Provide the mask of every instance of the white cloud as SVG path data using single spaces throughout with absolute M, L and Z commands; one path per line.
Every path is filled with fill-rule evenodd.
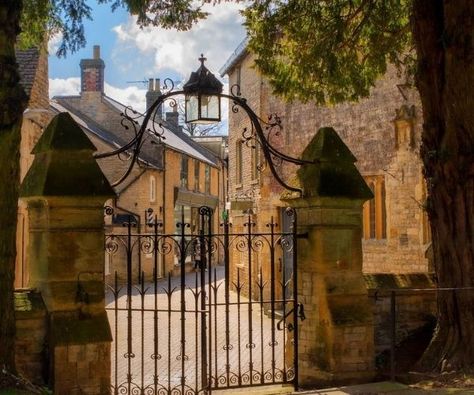
M 57 96 L 78 95 L 80 91 L 80 78 L 76 77 L 73 77 L 64 79 L 57 78 L 53 79 L 49 79 L 49 96 L 52 97 Z
M 110 97 L 126 105 L 128 105 L 139 111 L 144 111 L 146 107 L 146 101 L 145 97 L 146 93 L 146 89 L 140 89 L 137 87 L 132 86 L 124 88 L 118 88 L 106 83 L 104 89 L 106 94 Z M 54 79 L 49 79 L 49 97 L 62 96 L 79 95 L 80 91 L 80 78 L 76 77 L 72 77 L 70 78 L 62 79 L 58 78 Z
M 118 88 L 106 83 L 104 89 L 106 95 L 121 103 L 125 105 L 130 106 L 137 111 L 144 112 L 146 108 L 146 90 L 134 86 L 130 86 L 125 88 Z
M 190 72 L 195 70 L 198 66 L 197 58 L 203 53 L 208 59 L 206 64 L 210 70 L 216 73 L 236 47 L 245 36 L 245 32 L 242 24 L 243 20 L 238 11 L 243 7 L 243 3 L 223 3 L 214 7 L 208 5 L 205 10 L 211 13 L 207 19 L 200 22 L 187 32 L 180 32 L 152 27 L 141 29 L 137 26 L 135 17 L 130 17 L 126 23 L 117 26 L 113 29 L 117 36 L 116 54 L 114 58 L 119 68 L 132 71 L 130 59 L 124 59 L 123 54 L 124 49 L 136 48 L 141 58 L 146 57 L 150 71 L 156 73 L 172 70 L 182 77 L 187 78 Z

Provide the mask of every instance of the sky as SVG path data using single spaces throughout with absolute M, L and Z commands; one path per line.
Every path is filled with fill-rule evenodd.
M 54 54 L 59 42 L 60 37 L 53 37 L 49 44 L 49 73 L 50 97 L 58 95 L 78 95 L 80 88 L 80 60 L 92 58 L 93 45 L 99 45 L 101 49 L 101 57 L 105 63 L 105 94 L 140 111 L 145 111 L 145 96 L 147 84 L 139 81 L 146 81 L 150 78 L 169 78 L 177 82 L 187 80 L 191 71 L 195 71 L 199 66 L 198 58 L 202 52 L 207 59 L 206 66 L 219 78 L 219 70 L 239 44 L 245 37 L 245 31 L 242 25 L 243 20 L 238 11 L 243 4 L 223 3 L 214 7 L 207 5 L 206 10 L 211 13 L 207 20 L 201 21 L 189 32 L 180 32 L 153 27 L 141 29 L 135 24 L 136 18 L 131 16 L 124 9 L 119 9 L 112 13 L 108 4 L 98 5 L 95 0 L 90 0 L 89 4 L 93 9 L 93 21 L 86 21 L 85 28 L 87 43 L 86 47 L 74 54 L 70 54 L 65 58 L 57 58 Z

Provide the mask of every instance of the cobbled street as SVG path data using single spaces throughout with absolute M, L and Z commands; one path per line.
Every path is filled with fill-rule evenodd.
M 156 294 L 152 283 L 132 287 L 132 316 L 129 324 L 126 309 L 127 304 L 126 287 L 122 287 L 115 302 L 112 291 L 107 293 L 107 310 L 114 340 L 112 344 L 112 383 L 115 388 L 127 382 L 127 374 L 131 375 L 131 388 L 168 389 L 181 386 L 181 377 L 185 377 L 186 388 L 195 390 L 203 388 L 201 376 L 202 363 L 201 352 L 201 319 L 203 315 L 200 311 L 200 290 L 197 272 L 186 274 L 185 305 L 181 303 L 181 289 L 179 276 L 172 278 L 168 290 L 168 279 L 159 279 Z M 205 337 L 209 368 L 213 378 L 213 386 L 216 387 L 215 377 L 219 387 L 280 382 L 284 379 L 284 362 L 286 350 L 284 344 L 289 343 L 285 331 L 275 329 L 275 342 L 272 348 L 272 320 L 264 312 L 270 308 L 270 304 L 252 303 L 252 311 L 249 316 L 249 300 L 241 296 L 239 306 L 237 293 L 231 291 L 228 317 L 229 329 L 229 344 L 226 348 L 226 315 L 224 275 L 224 267 L 217 267 L 211 303 L 211 330 Z M 183 337 L 181 331 L 181 307 L 185 307 Z M 158 379 L 155 388 L 154 379 L 155 373 Z M 254 371 L 249 375 L 251 363 Z M 217 294 L 217 306 L 213 303 Z M 210 316 L 206 314 L 207 326 Z M 128 349 L 128 338 L 130 338 L 130 349 Z M 229 374 L 225 367 L 229 364 Z M 155 314 L 155 302 L 158 308 Z

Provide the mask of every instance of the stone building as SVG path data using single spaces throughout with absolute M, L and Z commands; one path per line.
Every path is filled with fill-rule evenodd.
M 189 233 L 194 234 L 198 232 L 198 207 L 205 205 L 219 211 L 219 207 L 223 204 L 220 180 L 223 164 L 219 157 L 193 140 L 180 130 L 174 110 L 163 115 L 161 105 L 157 110 L 155 121 L 148 124 L 148 129 L 158 131 L 162 134 L 161 138 L 148 132 L 141 149 L 140 157 L 131 174 L 121 183 L 115 187 L 117 198 L 109 203 L 114 209 L 114 213 L 108 224 L 110 233 L 124 232 L 123 224 L 132 218 L 137 225 L 133 232 L 146 233 L 151 231 L 150 224 L 156 219 L 162 224 L 161 233 L 173 235 L 177 230 L 176 225 L 184 215 L 185 222 L 190 223 Z M 81 126 L 98 149 L 98 153 L 109 152 L 124 145 L 134 137 L 135 131 L 143 120 L 143 115 L 131 113 L 131 109 L 104 94 L 104 63 L 100 56 L 100 48 L 95 45 L 93 59 L 83 59 L 80 64 L 81 70 L 81 95 L 56 97 L 52 99 L 51 106 L 57 111 L 68 111 Z M 119 178 L 128 164 L 127 160 L 116 156 L 98 160 L 104 173 L 111 182 Z M 137 257 L 137 275 L 142 270 L 149 279 L 153 272 L 153 255 L 142 252 Z M 120 277 L 124 277 L 126 270 L 123 257 L 109 255 L 106 264 L 106 273 L 112 274 L 116 269 Z M 176 269 L 178 261 L 175 253 L 163 256 L 163 262 L 158 262 L 158 277 Z M 159 80 L 150 80 L 149 87 L 146 97 L 149 108 L 159 95 Z M 124 112 L 130 115 L 139 123 L 134 125 L 123 117 Z M 189 257 L 189 267 L 191 267 L 191 257 Z
M 273 94 L 268 82 L 255 70 L 253 56 L 248 52 L 244 41 L 236 50 L 221 69 L 221 75 L 229 75 L 229 86 L 236 84 L 241 88 L 232 91 L 239 91 L 259 117 L 266 120 L 270 114 L 277 114 L 281 119 L 282 131 L 271 136 L 272 144 L 286 154 L 298 157 L 320 127 L 333 127 L 357 158 L 357 167 L 376 197 L 364 205 L 363 222 L 363 272 L 368 273 L 389 273 L 400 274 L 430 271 L 427 257 L 430 241 L 429 228 L 423 207 L 425 199 L 425 188 L 421 163 L 418 154 L 422 124 L 421 103 L 415 90 L 409 89 L 393 67 L 374 85 L 370 96 L 355 103 L 344 103 L 328 106 L 297 102 L 287 103 Z M 283 190 L 276 182 L 268 170 L 258 171 L 264 166 L 262 153 L 257 143 L 246 143 L 243 128 L 250 126 L 247 117 L 243 111 L 229 113 L 229 175 L 230 215 L 234 226 L 240 227 L 247 214 L 252 214 L 258 228 L 264 229 L 265 223 L 273 216 L 279 223 L 284 203 L 279 199 Z M 283 164 L 279 170 L 285 180 L 292 184 L 296 168 Z M 237 264 L 244 272 L 246 266 Z M 284 229 L 287 224 L 280 224 Z
M 198 233 L 198 206 L 207 205 L 219 212 L 224 204 L 224 184 L 221 178 L 227 174 L 223 171 L 225 163 L 222 157 L 201 145 L 180 130 L 176 111 L 164 113 L 160 107 L 154 125 L 149 124 L 149 129 L 161 130 L 162 139 L 147 133 L 138 161 L 125 181 L 114 187 L 118 197 L 106 203 L 114 209 L 114 214 L 106 219 L 108 233 L 123 233 L 125 229 L 123 224 L 132 220 L 136 225 L 134 232 L 141 233 L 150 232 L 150 225 L 155 219 L 162 224 L 161 230 L 162 234 L 175 234 L 176 224 L 184 216 L 185 222 L 191 223 L 190 233 Z M 144 117 L 104 94 L 105 65 L 100 56 L 100 48 L 95 45 L 93 59 L 83 59 L 80 64 L 81 72 L 81 93 L 76 96 L 62 96 L 48 100 L 48 75 L 46 54 L 41 54 L 37 49 L 18 53 L 22 83 L 30 97 L 22 132 L 21 161 L 21 179 L 25 175 L 33 159 L 31 151 L 52 117 L 59 112 L 69 112 L 97 148 L 97 153 L 109 152 L 128 143 L 133 138 L 137 125 L 123 120 L 122 112 L 133 115 L 138 123 Z M 18 235 L 18 252 L 16 282 L 17 288 L 28 287 L 28 258 L 26 252 L 28 241 L 28 217 L 25 206 L 20 201 Z M 119 179 L 129 165 L 125 155 L 98 160 L 100 167 L 111 183 Z M 125 267 L 124 257 L 111 256 L 105 263 L 106 273 L 111 274 L 117 269 L 119 277 L 124 277 Z M 136 256 L 137 275 L 142 269 L 148 278 L 152 276 L 152 258 L 149 254 L 141 253 Z M 158 276 L 176 270 L 177 256 L 169 253 L 158 265 Z M 150 106 L 159 94 L 159 80 L 150 80 L 146 104 Z M 218 227 L 218 215 L 213 226 Z

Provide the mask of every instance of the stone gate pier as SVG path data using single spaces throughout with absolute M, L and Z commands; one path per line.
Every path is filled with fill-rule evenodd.
M 299 239 L 297 249 L 298 301 L 304 305 L 306 319 L 299 327 L 298 333 L 299 355 L 299 385 L 304 386 L 327 386 L 335 383 L 368 382 L 374 375 L 374 351 L 373 310 L 362 272 L 362 204 L 374 196 L 355 166 L 356 159 L 332 128 L 321 128 L 302 154 L 302 159 L 315 162 L 301 167 L 297 174 L 297 179 L 303 192 L 302 196 L 284 195 L 282 199 L 295 208 L 298 216 L 298 234 L 307 233 L 308 237 Z
M 105 310 L 104 293 L 104 227 L 103 206 L 105 201 L 115 194 L 92 155 L 95 148 L 69 114 L 61 113 L 53 119 L 34 148 L 35 159 L 22 185 L 21 197 L 27 201 L 30 225 L 28 253 L 30 257 L 30 287 L 40 294 L 46 310 L 45 350 L 43 364 L 47 363 L 45 376 L 48 384 L 56 394 L 108 394 L 110 390 L 110 345 L 112 338 Z

